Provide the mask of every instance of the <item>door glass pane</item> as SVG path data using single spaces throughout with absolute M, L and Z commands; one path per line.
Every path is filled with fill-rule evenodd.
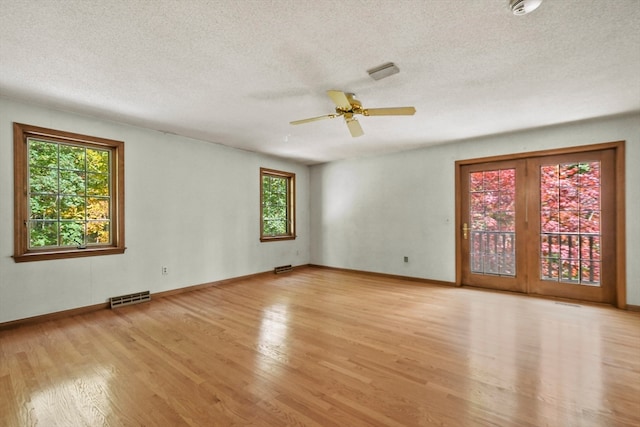
M 593 286 L 600 286 L 601 231 L 600 216 L 600 197 L 601 193 L 600 178 L 600 162 L 582 162 L 576 163 L 545 165 L 540 167 L 540 228 L 541 280 Z
M 470 217 L 470 265 L 472 273 L 505 276 L 515 276 L 516 272 L 515 235 L 515 169 L 497 169 L 469 173 L 470 185 L 469 205 Z

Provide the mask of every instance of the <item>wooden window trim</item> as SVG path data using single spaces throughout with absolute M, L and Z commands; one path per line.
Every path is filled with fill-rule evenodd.
M 260 167 L 260 174 L 260 242 L 268 242 L 288 240 L 294 240 L 296 237 L 296 224 L 295 191 L 295 173 L 286 172 L 272 169 L 264 168 Z M 273 176 L 287 178 L 288 182 L 287 202 L 288 216 L 291 220 L 287 234 L 275 236 L 264 235 L 263 206 L 264 201 L 263 186 L 263 176 Z
M 124 142 L 23 124 L 13 122 L 14 140 L 14 253 L 13 258 L 15 262 L 21 262 L 60 259 L 104 255 L 121 254 L 125 251 L 124 214 Z M 55 142 L 68 143 L 105 149 L 109 149 L 112 153 L 112 170 L 111 183 L 113 191 L 112 201 L 113 206 L 111 222 L 112 226 L 111 233 L 112 243 L 108 245 L 102 245 L 88 246 L 83 249 L 70 247 L 66 248 L 29 249 L 27 232 L 28 208 L 27 190 L 28 180 L 28 157 L 27 142 L 29 138 L 43 139 Z

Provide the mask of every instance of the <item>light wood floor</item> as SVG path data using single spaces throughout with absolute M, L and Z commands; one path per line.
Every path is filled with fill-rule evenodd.
M 156 300 L 145 304 L 97 312 L 0 331 L 0 426 L 236 426 L 573 426 L 639 426 L 640 418 L 640 315 L 603 306 L 574 304 L 498 292 L 424 285 L 395 279 L 309 267 L 282 275 L 267 275 Z

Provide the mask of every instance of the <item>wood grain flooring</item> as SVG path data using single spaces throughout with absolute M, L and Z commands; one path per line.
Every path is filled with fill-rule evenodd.
M 602 306 L 567 303 L 506 293 L 430 285 L 363 274 L 308 267 L 283 275 L 268 275 L 154 300 L 145 304 L 95 312 L 0 331 L 0 426 L 512 426 L 640 426 L 640 314 Z

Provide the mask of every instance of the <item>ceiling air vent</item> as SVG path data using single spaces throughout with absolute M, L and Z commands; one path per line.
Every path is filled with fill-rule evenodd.
M 397 67 L 394 63 L 390 62 L 368 70 L 367 71 L 371 78 L 375 80 L 379 80 L 397 73 L 401 70 Z

